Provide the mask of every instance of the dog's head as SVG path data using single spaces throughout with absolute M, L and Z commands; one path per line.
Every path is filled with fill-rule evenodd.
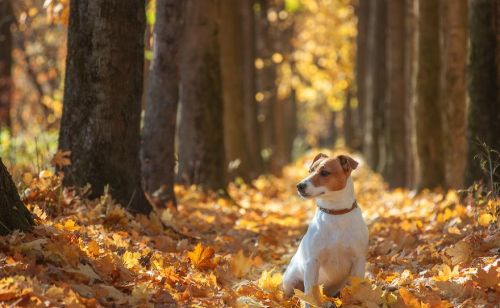
M 324 154 L 320 153 L 314 159 L 309 169 L 309 176 L 302 180 L 297 186 L 297 190 L 300 196 L 307 198 L 314 198 L 323 195 L 328 195 L 328 193 L 341 190 L 345 188 L 347 181 L 353 170 L 357 168 L 358 164 L 354 159 L 346 155 L 340 155 L 334 158 L 331 158 Z

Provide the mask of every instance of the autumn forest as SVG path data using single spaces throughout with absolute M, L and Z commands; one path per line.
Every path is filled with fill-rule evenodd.
M 500 0 L 0 0 L 0 307 L 499 307 L 500 297 Z M 362 275 L 347 274 L 340 289 L 330 293 L 329 286 L 315 281 L 307 266 L 299 283 L 286 293 L 286 274 L 303 245 L 313 257 L 318 248 L 303 243 L 319 221 L 340 221 L 358 212 L 370 235 Z M 352 208 L 336 210 L 321 207 L 348 188 L 354 182 Z M 346 231 L 338 227 L 324 244 L 339 252 L 345 245 L 334 240 Z

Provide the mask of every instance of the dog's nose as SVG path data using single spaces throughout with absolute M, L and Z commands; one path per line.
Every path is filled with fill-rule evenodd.
M 298 186 L 296 186 L 299 191 L 301 191 L 305 190 L 305 189 L 307 185 L 307 184 L 302 182 L 298 184 L 296 185 Z

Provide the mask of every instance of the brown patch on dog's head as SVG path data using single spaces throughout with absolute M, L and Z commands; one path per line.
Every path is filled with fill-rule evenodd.
M 346 186 L 347 180 L 351 174 L 352 170 L 357 168 L 358 164 L 355 160 L 348 156 L 344 155 L 340 155 L 335 158 L 329 158 L 323 154 L 318 154 L 312 164 L 310 168 L 309 172 L 312 173 L 311 182 L 315 187 L 325 187 L 331 191 L 337 191 L 342 189 Z

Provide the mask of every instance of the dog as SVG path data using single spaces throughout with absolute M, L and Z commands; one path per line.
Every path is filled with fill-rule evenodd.
M 353 158 L 343 155 L 331 158 L 321 153 L 314 158 L 309 171 L 310 175 L 297 184 L 297 190 L 299 195 L 304 198 L 316 198 L 317 210 L 296 252 L 286 270 L 283 277 L 283 288 L 286 296 L 290 297 L 297 288 L 308 294 L 314 294 L 314 288 L 323 284 L 325 294 L 332 296 L 338 293 L 347 282 L 350 276 L 364 278 L 366 257 L 368 246 L 368 228 L 362 216 L 361 211 L 356 202 L 353 182 L 350 173 L 357 168 L 358 164 Z

